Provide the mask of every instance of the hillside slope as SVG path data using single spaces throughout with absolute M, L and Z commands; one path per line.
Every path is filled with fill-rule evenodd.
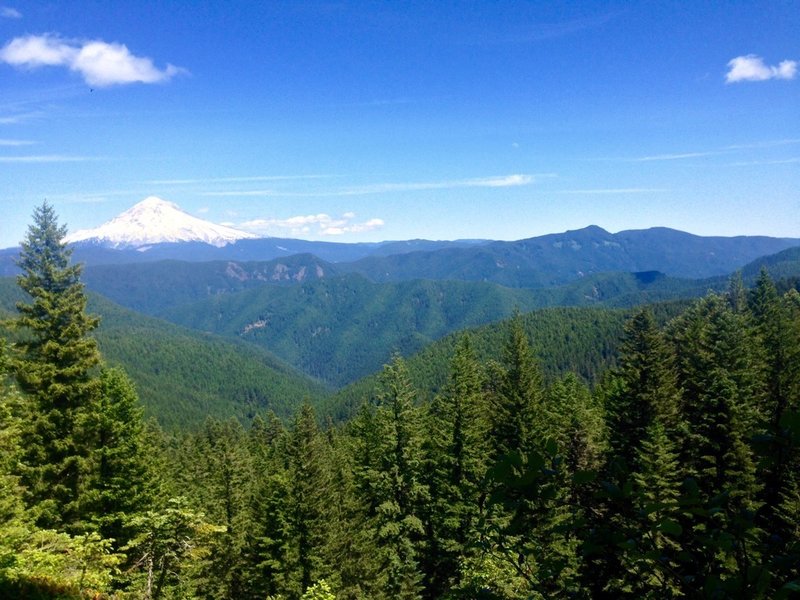
M 305 399 L 315 404 L 328 394 L 326 388 L 303 375 L 264 349 L 235 340 L 227 340 L 183 328 L 167 322 L 130 311 L 94 294 L 90 294 L 89 312 L 101 316 L 101 324 L 95 334 L 105 362 L 121 365 L 133 380 L 147 412 L 166 428 L 183 428 L 202 421 L 208 415 L 222 418 L 235 417 L 247 420 L 257 412 L 269 409 L 284 417 L 289 417 Z M 15 302 L 23 298 L 13 279 L 0 279 L 0 318 L 13 317 Z

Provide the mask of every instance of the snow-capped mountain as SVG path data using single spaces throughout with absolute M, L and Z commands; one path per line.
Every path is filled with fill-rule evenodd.
M 70 243 L 89 241 L 116 247 L 139 247 L 155 244 L 181 242 L 201 242 L 218 247 L 222 247 L 237 240 L 257 238 L 253 234 L 217 224 L 195 217 L 183 211 L 175 204 L 151 195 L 113 219 L 94 229 L 79 230 L 69 234 L 63 241 Z

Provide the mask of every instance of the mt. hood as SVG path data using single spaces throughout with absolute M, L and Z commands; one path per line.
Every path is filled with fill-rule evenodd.
M 139 247 L 153 244 L 183 242 L 201 242 L 218 247 L 222 247 L 241 239 L 251 239 L 259 236 L 210 222 L 193 216 L 183 211 L 175 204 L 151 195 L 111 220 L 96 228 L 75 231 L 64 238 L 64 242 L 69 243 L 88 241 L 105 244 L 115 247 Z

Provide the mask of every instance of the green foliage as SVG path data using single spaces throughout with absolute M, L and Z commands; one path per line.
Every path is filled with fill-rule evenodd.
M 88 307 L 103 318 L 95 334 L 105 362 L 123 368 L 135 384 L 147 415 L 154 417 L 167 429 L 182 429 L 201 423 L 208 414 L 222 419 L 234 416 L 246 423 L 260 411 L 271 409 L 287 419 L 306 398 L 316 403 L 330 393 L 324 386 L 311 380 L 283 362 L 268 351 L 240 340 L 226 339 L 186 329 L 161 320 L 135 313 L 90 293 Z M 0 279 L 0 316 L 23 298 L 11 279 Z
M 74 524 L 79 520 L 78 507 L 79 482 L 87 449 L 78 438 L 77 423 L 98 392 L 97 382 L 92 376 L 91 370 L 100 360 L 96 342 L 88 335 L 98 326 L 98 319 L 85 314 L 86 297 L 79 279 L 80 267 L 69 265 L 70 252 L 62 242 L 67 228 L 59 225 L 52 207 L 45 203 L 36 209 L 20 254 L 19 265 L 23 272 L 17 279 L 18 286 L 30 297 L 29 301 L 16 304 L 19 316 L 14 325 L 22 333 L 14 359 L 14 372 L 21 390 L 28 395 L 33 406 L 24 433 L 25 452 L 23 478 L 30 503 L 37 506 L 39 524 L 47 527 Z
M 323 579 L 307 589 L 300 600 L 335 600 L 336 597 L 328 583 Z
M 620 362 L 617 375 L 618 385 L 606 400 L 606 410 L 608 414 L 611 449 L 615 458 L 620 459 L 634 471 L 637 467 L 636 460 L 643 442 L 653 424 L 657 423 L 674 433 L 678 426 L 679 397 L 672 349 L 667 344 L 657 327 L 652 313 L 645 309 L 636 313 L 626 325 L 620 351 Z
M 135 383 L 148 414 L 156 417 L 163 426 L 169 429 L 179 429 L 201 423 L 207 415 L 225 419 L 232 416 L 248 423 L 257 413 L 270 409 L 287 419 L 305 399 L 315 400 L 328 394 L 323 386 L 310 380 L 263 349 L 238 340 L 224 340 L 211 335 L 190 331 L 163 321 L 131 312 L 94 296 L 91 305 L 104 319 L 96 335 L 105 359 L 112 364 L 123 366 Z
M 197 567 L 210 553 L 209 541 L 225 529 L 207 523 L 203 514 L 189 509 L 184 498 L 171 498 L 163 509 L 147 511 L 133 518 L 130 525 L 138 532 L 124 549 L 130 554 L 139 570 L 134 578 L 133 587 L 141 597 L 147 600 L 155 600 L 185 595 L 190 592 L 194 586 L 191 575 L 196 573 Z
M 154 475 L 149 458 L 141 407 L 134 387 L 124 372 L 117 368 L 105 368 L 99 376 L 101 390 L 90 409 L 83 414 L 79 425 L 82 441 L 89 449 L 84 467 L 84 475 L 81 482 L 80 511 L 97 527 L 103 538 L 112 541 L 116 549 L 126 545 L 132 533 L 127 522 L 130 516 L 149 508 L 154 496 Z
M 503 351 L 503 363 L 495 366 L 490 374 L 491 440 L 493 456 L 497 458 L 510 453 L 524 454 L 541 445 L 543 430 L 538 417 L 543 411 L 543 379 L 523 326 L 521 315 L 517 313 L 510 323 L 510 330 Z
M 452 360 L 450 379 L 443 392 L 434 399 L 429 408 L 427 423 L 425 478 L 431 498 L 425 509 L 426 543 L 423 567 L 426 577 L 425 584 L 429 594 L 438 595 L 458 581 L 459 558 L 470 554 L 470 549 L 478 540 L 477 523 L 480 512 L 480 499 L 483 489 L 481 483 L 486 470 L 489 447 L 487 441 L 489 425 L 485 415 L 488 407 L 483 388 L 484 378 L 483 371 L 474 354 L 466 334 L 459 342 Z

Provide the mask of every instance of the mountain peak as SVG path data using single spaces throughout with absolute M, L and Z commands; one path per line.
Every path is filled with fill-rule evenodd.
M 137 247 L 160 243 L 199 242 L 221 247 L 241 239 L 248 239 L 258 237 L 252 234 L 210 222 L 193 216 L 181 210 L 178 205 L 155 196 L 149 196 L 113 219 L 96 228 L 76 231 L 64 238 L 67 243 L 90 241 L 118 247 L 124 246 Z

